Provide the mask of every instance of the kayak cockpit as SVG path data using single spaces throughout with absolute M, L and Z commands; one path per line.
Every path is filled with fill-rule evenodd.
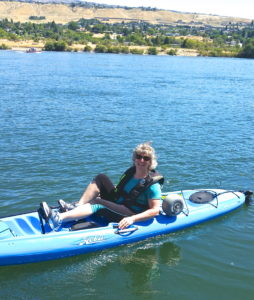
M 40 218 L 38 212 L 29 213 L 13 216 L 2 218 L 0 221 L 0 240 L 18 237 L 33 236 L 37 235 L 46 234 L 52 232 L 50 225 Z M 73 231 L 99 227 L 107 226 L 108 222 L 97 217 L 91 217 L 84 220 L 77 222 L 71 222 L 65 223 L 56 231 Z
M 0 231 L 0 239 L 6 238 L 6 232 L 9 231 L 9 237 L 18 236 L 38 235 L 42 233 L 42 230 L 40 222 L 38 216 L 38 212 L 33 212 L 35 213 L 32 213 L 20 215 L 9 217 L 2 219 L 0 224 L 2 224 L 1 226 L 6 229 L 4 231 Z

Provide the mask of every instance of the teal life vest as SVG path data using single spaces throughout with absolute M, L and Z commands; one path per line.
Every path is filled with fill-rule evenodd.
M 142 208 L 142 210 L 145 210 L 149 208 L 148 203 L 146 204 L 142 204 L 136 201 L 140 194 L 141 194 L 152 185 L 156 183 L 160 183 L 160 185 L 162 185 L 164 181 L 164 177 L 159 173 L 155 170 L 153 170 L 149 171 L 148 175 L 137 184 L 130 192 L 125 192 L 124 188 L 126 184 L 134 175 L 136 171 L 136 167 L 132 166 L 126 171 L 125 172 L 122 176 L 114 191 L 115 196 L 115 200 L 121 197 L 125 200 L 121 203 L 130 209 L 132 210 L 132 207 L 135 206 Z

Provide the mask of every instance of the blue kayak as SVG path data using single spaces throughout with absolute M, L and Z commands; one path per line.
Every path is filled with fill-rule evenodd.
M 52 230 L 49 224 L 45 223 L 37 211 L 13 216 L 4 217 L 0 219 L 0 265 L 9 265 L 31 263 L 57 259 L 83 254 L 135 242 L 159 235 L 171 233 L 209 220 L 220 216 L 230 212 L 240 207 L 245 201 L 245 193 L 218 189 L 212 190 L 186 190 L 169 193 L 165 193 L 163 198 L 173 195 L 178 195 L 182 205 L 181 209 L 177 212 L 169 214 L 162 213 L 158 216 L 152 219 L 134 224 L 123 230 L 119 230 L 116 223 L 108 222 L 101 216 L 92 216 L 87 219 L 77 223 L 65 223 L 56 231 Z M 201 199 L 200 194 L 207 196 L 207 194 L 209 199 Z M 179 210 L 179 200 L 175 207 Z

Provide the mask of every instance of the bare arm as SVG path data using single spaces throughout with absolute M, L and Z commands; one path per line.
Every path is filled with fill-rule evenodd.
M 148 201 L 149 205 L 149 209 L 148 209 L 145 211 L 138 214 L 133 215 L 128 217 L 123 218 L 119 223 L 119 228 L 122 229 L 123 229 L 129 226 L 135 222 L 142 221 L 149 219 L 158 215 L 160 211 L 160 200 L 158 199 L 149 199 Z

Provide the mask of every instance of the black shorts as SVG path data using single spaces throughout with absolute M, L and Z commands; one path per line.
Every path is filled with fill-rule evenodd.
M 96 216 L 106 220 L 106 222 L 114 222 L 118 223 L 119 222 L 125 217 L 127 216 L 123 215 L 120 215 L 122 214 L 109 210 L 111 209 L 106 208 L 102 208 L 104 209 L 101 209 L 94 214 Z
M 114 193 L 115 187 L 114 185 L 107 175 L 103 174 L 100 174 L 96 176 L 93 181 L 96 183 L 100 192 L 100 196 L 101 198 L 106 200 L 113 201 L 115 200 L 115 191 Z
M 114 193 L 115 187 L 112 182 L 108 177 L 107 175 L 103 174 L 99 174 L 94 178 L 94 182 L 97 184 L 98 188 L 100 191 L 100 197 L 103 199 L 110 201 L 114 201 L 116 200 L 115 191 Z M 104 208 L 95 213 L 96 216 L 104 217 L 109 222 L 118 222 L 123 218 L 127 216 L 123 215 L 122 215 L 107 208 Z

